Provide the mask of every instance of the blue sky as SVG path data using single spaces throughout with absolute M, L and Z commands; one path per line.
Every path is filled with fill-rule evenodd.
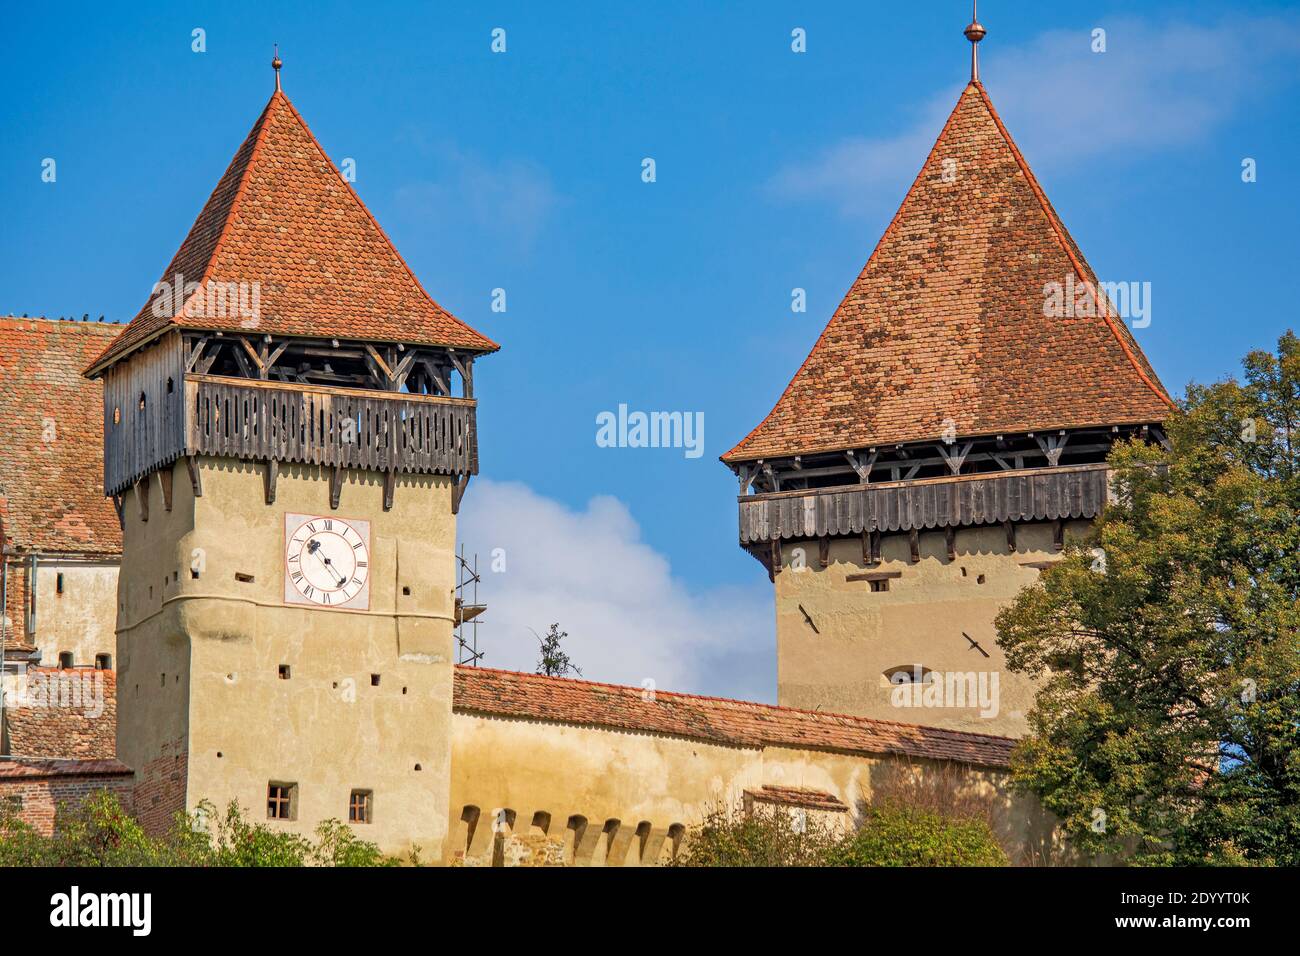
M 768 412 L 862 265 L 915 174 L 968 74 L 967 2 L 693 4 L 182 3 L 12 8 L 0 41 L 0 313 L 133 316 L 272 91 L 271 43 L 280 42 L 284 87 L 333 160 L 355 159 L 358 191 L 436 300 L 505 346 L 478 367 L 482 468 L 465 505 L 464 537 L 481 555 L 505 546 L 510 570 L 487 577 L 489 663 L 529 668 L 535 642 L 526 629 L 561 621 L 588 676 L 772 698 L 775 677 L 770 590 L 762 569 L 735 545 L 735 481 L 717 459 Z M 1152 283 L 1152 325 L 1135 333 L 1169 389 L 1230 374 L 1247 349 L 1269 346 L 1295 318 L 1296 221 L 1300 212 L 1300 135 L 1294 105 L 1300 78 L 1300 6 L 1294 3 L 1064 3 L 985 0 L 982 80 L 1058 211 L 1102 279 Z M 597 448 L 595 415 L 619 406 L 705 413 L 705 451 Z M 790 312 L 792 288 L 807 289 L 807 313 Z M 1258 182 L 1240 181 L 1244 157 L 1257 160 Z M 492 289 L 506 289 L 507 313 L 490 311 Z M 807 30 L 807 53 L 791 52 L 793 28 Z M 41 161 L 57 160 L 57 182 L 41 182 Z M 490 51 L 492 29 L 506 30 L 506 53 Z M 655 159 L 657 182 L 641 182 L 643 158 Z M 1093 29 L 1106 30 L 1106 53 L 1090 51 Z M 193 29 L 205 30 L 206 52 L 192 52 Z

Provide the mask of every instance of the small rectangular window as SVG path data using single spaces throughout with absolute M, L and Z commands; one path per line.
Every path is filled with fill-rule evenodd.
M 371 823 L 372 791 L 368 790 L 352 790 L 350 796 L 348 812 L 349 822 L 358 823 Z
M 64 592 L 64 574 L 60 572 L 56 574 L 56 593 L 61 596 Z
M 236 571 L 235 576 L 236 581 L 240 583 L 254 583 L 254 575 Z
M 290 665 L 286 664 L 281 664 L 278 669 L 279 679 L 286 680 L 290 679 L 291 671 Z
M 99 670 L 112 670 L 112 659 L 110 654 L 102 653 L 95 656 L 95 668 Z
M 872 580 L 868 583 L 872 592 L 885 592 L 889 590 L 890 583 L 888 579 L 881 579 L 879 580 Z
M 72 652 L 60 652 L 58 658 L 60 669 L 71 669 L 74 665 L 74 660 Z
M 292 820 L 296 819 L 297 799 L 297 783 L 288 783 L 270 782 L 268 786 L 267 807 L 267 819 Z
M 380 682 L 380 674 L 371 674 L 371 686 L 379 686 Z

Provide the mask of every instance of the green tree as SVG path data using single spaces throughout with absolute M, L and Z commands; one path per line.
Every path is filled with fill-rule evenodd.
M 561 641 L 569 635 L 559 630 L 558 623 L 552 623 L 546 636 L 540 636 L 533 632 L 539 641 L 540 649 L 536 673 L 548 676 L 566 676 L 571 672 L 581 676 L 582 672 L 580 668 L 573 664 L 569 656 L 561 647 Z
M 1169 448 L 1124 443 L 1111 454 L 1117 495 L 1088 541 L 1071 543 L 1064 558 L 998 616 L 999 639 L 1011 669 L 1043 676 L 1029 721 L 1030 733 L 1013 756 L 1014 779 L 1058 815 L 1081 850 L 1122 854 L 1135 862 L 1157 864 L 1300 864 L 1300 339 L 1287 332 L 1275 353 L 1253 351 L 1244 361 L 1244 380 L 1192 387 L 1166 425 Z

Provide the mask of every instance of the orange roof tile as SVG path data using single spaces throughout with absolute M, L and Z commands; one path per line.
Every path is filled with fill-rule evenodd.
M 60 553 L 117 555 L 121 553 L 121 532 L 114 508 L 103 492 L 103 410 L 101 384 L 83 379 L 80 371 L 121 332 L 120 324 L 0 317 L 0 523 L 11 548 Z
M 1170 400 L 1122 320 L 1112 316 L 1053 318 L 1043 316 L 1047 284 L 1097 280 L 1042 191 L 979 82 L 966 87 L 896 215 L 800 369 L 768 416 L 722 460 L 729 462 L 941 438 L 951 418 L 959 437 L 1102 425 L 1156 423 L 1168 415 Z
M 733 746 L 778 746 L 868 754 L 893 754 L 1003 768 L 1008 766 L 1013 739 L 721 698 L 656 691 L 650 700 L 642 688 L 459 665 L 455 672 L 453 706 L 458 711 L 672 735 Z
M 743 791 L 744 796 L 758 802 L 834 812 L 847 812 L 849 808 L 834 795 L 826 792 L 803 788 L 768 785 L 757 789 Z
M 492 351 L 499 347 L 442 308 L 427 293 L 350 185 L 342 178 L 287 97 L 277 89 L 251 130 L 159 281 L 171 287 L 179 275 L 183 282 L 259 283 L 258 333 L 441 345 L 475 351 Z M 234 308 L 223 315 L 185 316 L 182 306 L 156 315 L 152 296 L 122 334 L 87 370 L 90 375 L 171 327 L 248 332 L 250 327 Z

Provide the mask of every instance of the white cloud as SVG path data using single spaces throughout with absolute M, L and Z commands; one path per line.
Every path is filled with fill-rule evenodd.
M 1106 154 L 1124 157 L 1168 150 L 1193 143 L 1227 120 L 1243 99 L 1272 84 L 1279 70 L 1295 81 L 1295 59 L 1300 50 L 1300 17 L 1228 18 L 1217 24 L 1155 24 L 1129 18 L 1095 24 L 1106 30 L 1106 53 L 1091 52 L 1091 28 L 1049 31 L 1021 47 L 999 47 L 986 40 L 981 50 L 981 77 L 997 109 L 1028 160 L 1037 169 L 1062 168 Z M 769 192 L 779 198 L 830 200 L 846 215 L 875 215 L 897 201 L 929 151 L 957 97 L 958 86 L 932 96 L 918 112 L 917 123 L 896 135 L 878 138 L 850 137 L 778 172 L 768 183 Z
M 569 635 L 563 645 L 587 679 L 638 686 L 648 677 L 660 689 L 774 701 L 776 669 L 772 594 L 762 570 L 755 564 L 756 584 L 744 589 L 695 589 L 673 576 L 668 559 L 641 540 L 638 525 L 622 502 L 610 496 L 596 496 L 577 512 L 524 486 L 475 478 L 468 491 L 460 516 L 460 535 L 470 553 L 477 552 L 481 577 L 480 599 L 489 606 L 479 633 L 480 647 L 488 650 L 484 665 L 532 672 L 536 668 L 538 643 L 530 628 L 541 635 L 555 621 Z M 506 571 L 492 572 L 493 550 L 504 549 Z
M 512 242 L 521 249 L 530 249 L 552 213 L 563 201 L 546 169 L 531 161 L 512 158 L 491 161 L 453 147 L 441 147 L 434 151 L 433 165 L 438 174 L 436 179 L 412 182 L 399 187 L 396 198 L 404 212 L 431 221 L 436 227 L 455 232 L 471 227 L 498 239 Z

